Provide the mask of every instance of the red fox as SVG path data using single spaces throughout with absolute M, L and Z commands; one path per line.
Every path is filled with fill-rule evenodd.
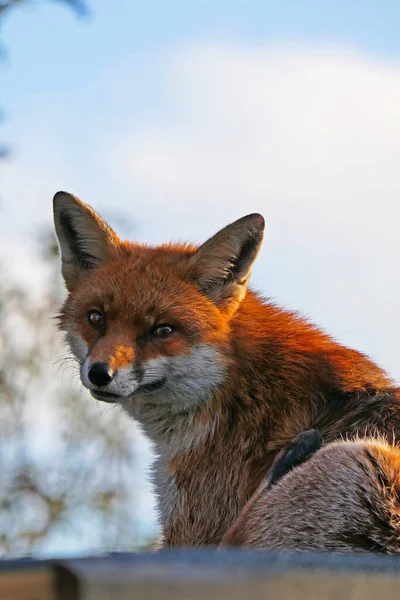
M 385 372 L 358 351 L 344 347 L 294 312 L 284 311 L 248 288 L 249 275 L 263 239 L 264 221 L 260 214 L 250 214 L 224 228 L 199 247 L 171 243 L 155 247 L 122 241 L 91 207 L 64 191 L 54 196 L 54 221 L 61 252 L 62 272 L 69 293 L 59 315 L 59 324 L 79 365 L 82 383 L 97 400 L 120 404 L 141 426 L 156 448 L 154 476 L 159 503 L 164 546 L 240 545 L 259 548 L 319 549 L 373 551 L 377 549 L 390 552 L 400 549 L 400 528 L 398 524 L 400 451 L 382 441 L 368 440 L 369 435 L 395 441 L 400 424 L 400 392 Z M 323 442 L 321 450 L 312 432 L 291 442 L 297 434 L 312 429 L 319 431 Z M 311 438 L 311 456 L 303 461 Z

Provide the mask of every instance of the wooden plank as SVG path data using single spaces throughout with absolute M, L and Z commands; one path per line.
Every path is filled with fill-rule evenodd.
M 41 566 L 27 567 L 18 569 L 14 568 L 10 570 L 2 569 L 0 572 L 0 600 L 57 600 L 55 595 L 54 584 L 54 575 L 49 567 Z
M 0 561 L 0 600 L 132 600 L 145 598 L 151 600 L 214 600 L 258 599 L 297 600 L 395 600 L 400 596 L 400 557 L 347 555 L 252 553 L 235 550 L 226 551 L 200 550 L 182 550 L 149 554 L 116 555 L 74 560 L 34 561 Z
M 74 561 L 69 561 L 63 566 L 79 580 L 80 600 L 133 600 L 138 597 L 159 600 L 209 599 L 230 600 L 249 598 L 255 600 L 269 598 L 283 600 L 375 600 L 380 597 L 389 600 L 399 598 L 400 570 L 400 560 L 390 557 L 307 555 L 277 555 L 272 553 L 222 552 L 206 551 L 182 551 L 144 555 L 134 555 Z
M 128 582 L 105 582 L 95 585 L 89 585 L 82 596 L 82 600 L 133 600 L 138 599 L 159 600 L 267 600 L 376 600 L 381 598 L 386 600 L 399 599 L 399 587 L 398 582 L 387 578 L 378 576 L 362 578 L 348 575 L 344 577 L 327 574 L 312 574 L 308 573 L 296 574 L 291 573 L 262 580 L 251 580 L 237 584 L 227 582 L 223 583 L 195 582 L 180 581 L 163 583 L 159 581 L 153 582 L 132 581 Z

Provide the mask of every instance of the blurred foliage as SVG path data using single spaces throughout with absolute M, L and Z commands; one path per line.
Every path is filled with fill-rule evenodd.
M 79 539 L 88 534 L 97 550 L 131 550 L 136 548 L 134 512 L 135 495 L 130 483 L 135 471 L 133 426 L 117 407 L 103 409 L 80 390 L 74 380 L 79 378 L 78 364 L 67 354 L 62 355 L 62 341 L 52 318 L 60 301 L 60 291 L 58 283 L 58 261 L 55 257 L 55 240 L 50 235 L 46 240 L 46 262 L 50 275 L 46 289 L 37 296 L 11 280 L 4 270 L 0 272 L 0 402 L 2 417 L 0 421 L 0 457 L 1 473 L 0 496 L 0 555 L 28 554 L 45 547 L 49 540 L 67 538 L 79 546 Z M 55 370 L 64 372 L 64 378 L 56 377 Z

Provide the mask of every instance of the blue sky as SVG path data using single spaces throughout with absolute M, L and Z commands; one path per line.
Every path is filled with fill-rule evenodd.
M 335 41 L 394 60 L 400 55 L 400 37 L 398 33 L 400 6 L 396 1 L 361 0 L 326 2 L 315 0 L 283 0 L 279 2 L 268 0 L 182 0 L 138 2 L 134 0 L 118 0 L 114 2 L 103 0 L 89 0 L 91 15 L 79 22 L 66 6 L 50 3 L 15 11 L 3 26 L 3 36 L 9 56 L 2 88 L 2 96 L 12 118 L 12 106 L 20 104 L 22 98 L 32 94 L 77 89 L 97 71 L 132 53 L 164 51 L 182 41 L 195 40 L 224 40 L 252 44 L 263 43 L 280 39 L 304 41 L 308 43 Z
M 232 220 L 252 211 L 263 212 L 267 222 L 266 239 L 254 270 L 253 285 L 283 305 L 300 310 L 343 342 L 368 353 L 400 380 L 398 359 L 400 279 L 397 274 L 400 251 L 400 182 L 398 163 L 400 155 L 400 3 L 355 0 L 315 1 L 222 0 L 151 2 L 91 0 L 91 17 L 79 19 L 63 5 L 47 3 L 13 13 L 3 26 L 3 41 L 8 54 L 1 76 L 0 102 L 7 116 L 0 137 L 12 145 L 12 159 L 1 167 L 0 255 L 5 256 L 13 274 L 36 287 L 41 273 L 32 251 L 32 240 L 42 226 L 51 226 L 51 196 L 59 189 L 67 189 L 93 205 L 123 235 L 154 243 L 173 238 L 199 242 Z

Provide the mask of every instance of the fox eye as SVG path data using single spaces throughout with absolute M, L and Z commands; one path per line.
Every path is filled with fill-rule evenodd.
M 88 312 L 87 317 L 88 321 L 90 325 L 97 329 L 101 329 L 104 327 L 105 323 L 105 319 L 102 313 L 96 310 L 92 310 Z
M 170 336 L 174 332 L 174 328 L 170 325 L 166 324 L 162 324 L 154 327 L 151 332 L 152 335 L 159 338 L 166 338 Z

